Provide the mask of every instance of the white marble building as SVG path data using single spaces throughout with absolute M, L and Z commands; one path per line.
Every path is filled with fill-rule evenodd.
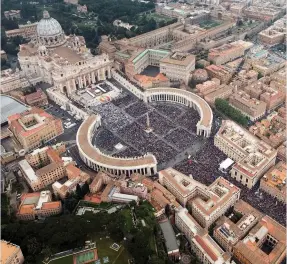
M 63 93 L 68 95 L 75 91 L 99 80 L 104 80 L 111 77 L 111 72 L 112 62 L 105 53 L 99 56 L 93 56 L 87 48 L 83 37 L 74 35 L 66 36 L 59 22 L 50 16 L 48 12 L 44 10 L 43 17 L 37 25 L 37 36 L 27 44 L 20 45 L 20 51 L 18 55 L 19 62 L 22 70 L 28 78 L 41 77 L 43 81 L 53 85 Z

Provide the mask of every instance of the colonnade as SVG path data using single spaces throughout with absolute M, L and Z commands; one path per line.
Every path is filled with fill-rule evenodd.
M 178 93 L 175 91 L 169 91 L 173 88 L 154 88 L 156 89 L 151 89 L 146 92 L 145 97 L 145 102 L 160 101 L 168 101 L 177 103 L 182 104 L 188 107 L 194 108 L 199 114 L 201 118 L 197 125 L 197 135 L 202 135 L 205 137 L 209 137 L 211 132 L 211 127 L 213 116 L 212 111 L 207 103 L 203 99 L 199 97 L 197 101 L 189 95 L 197 96 L 189 92 L 180 90 Z M 208 126 L 203 124 L 203 118 L 210 120 Z M 201 104 L 205 104 L 204 109 L 205 107 L 205 113 L 202 109 Z M 203 116 L 208 115 L 210 116 Z
M 92 115 L 87 118 L 81 125 L 77 133 L 76 141 L 79 150 L 79 154 L 82 160 L 91 168 L 96 171 L 105 171 L 114 175 L 120 175 L 125 174 L 126 176 L 130 176 L 134 173 L 139 173 L 146 176 L 151 176 L 157 173 L 157 161 L 153 154 L 148 154 L 144 156 L 132 158 L 118 158 L 107 155 L 103 153 L 97 148 L 92 145 L 92 138 L 96 131 L 101 125 L 101 120 L 99 116 Z
M 65 81 L 65 82 L 59 84 L 59 87 L 62 93 L 66 93 L 70 94 L 75 91 L 79 89 L 82 89 L 89 85 L 97 82 L 98 81 L 106 80 L 107 78 L 111 78 L 111 68 L 109 67 L 104 67 L 91 72 L 90 72 L 77 76 Z
M 81 155 L 81 152 L 80 155 L 83 161 L 91 168 L 96 171 L 105 171 L 114 175 L 115 175 L 119 176 L 124 174 L 125 175 L 130 177 L 133 173 L 138 173 L 142 175 L 149 176 L 151 176 L 158 172 L 156 167 L 145 167 L 134 169 L 133 168 L 127 169 L 112 168 L 107 164 L 106 166 L 102 166 L 95 163 L 89 159 L 84 156 Z

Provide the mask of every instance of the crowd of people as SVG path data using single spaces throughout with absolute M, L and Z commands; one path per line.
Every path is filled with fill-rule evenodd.
M 189 108 L 177 119 L 177 123 L 181 126 L 189 130 L 194 133 L 196 133 L 197 129 L 196 125 L 200 119 L 200 117 L 198 113 L 195 109 L 191 108 Z
M 155 111 L 153 111 L 149 113 L 150 126 L 157 135 L 162 136 L 166 135 L 171 130 L 177 127 L 176 126 L 172 121 L 170 121 Z M 141 119 L 136 120 L 146 128 L 147 126 L 147 117 L 148 116 L 145 115 L 140 118 Z
M 187 132 L 186 130 L 180 127 L 181 128 L 176 128 L 176 129 L 172 131 L 164 137 L 167 141 L 172 143 L 178 150 L 183 150 L 187 148 L 188 147 L 192 147 L 200 139 L 196 136 Z
M 133 96 L 129 94 L 123 93 L 121 93 L 117 98 L 112 101 L 112 103 L 116 106 L 123 108 L 128 106 L 129 105 L 133 104 L 139 100 L 137 99 Z
M 92 109 L 101 116 L 102 123 L 112 131 L 117 131 L 122 128 L 132 123 L 133 122 L 133 118 L 117 107 L 113 104 L 111 103 L 107 103 L 105 104 L 101 104 L 97 106 L 96 106 Z
M 199 118 L 195 110 L 191 109 L 171 103 L 155 103 L 148 105 L 127 93 L 123 93 L 116 99 L 111 102 L 94 107 L 94 111 L 102 116 L 102 126 L 106 129 L 101 129 L 95 136 L 94 144 L 106 153 L 121 157 L 132 157 L 142 155 L 148 152 L 155 155 L 159 164 L 167 162 L 180 152 L 195 145 L 201 139 L 193 133 L 189 131 L 189 128 L 195 126 Z M 147 125 L 147 113 L 149 110 L 149 121 L 152 132 L 146 133 Z M 121 151 L 117 151 L 114 146 L 119 143 L 123 144 L 126 147 Z M 184 118 L 185 114 L 187 112 L 188 118 Z
M 131 116 L 135 118 L 139 117 L 143 115 L 149 111 L 147 104 L 141 101 L 139 101 L 131 105 L 127 108 L 125 108 L 126 113 L 127 113 Z
M 244 186 L 229 175 L 229 173 L 223 173 L 219 171 L 219 164 L 228 157 L 225 154 L 216 147 L 215 147 L 213 143 L 213 139 L 208 139 L 204 147 L 193 157 L 189 159 L 187 158 L 183 161 L 175 166 L 175 170 L 176 169 L 183 173 L 187 175 L 191 175 L 196 180 L 206 185 L 210 185 L 215 180 L 219 177 L 222 176 L 235 185 L 241 188 L 241 193 L 240 198 L 248 203 L 260 211 L 268 215 L 273 218 L 280 223 L 284 224 L 286 220 L 286 214 L 285 205 L 276 201 L 276 199 L 263 192 L 257 190 L 258 186 L 254 187 L 253 189 L 249 189 L 245 186 Z
M 164 115 L 168 118 L 172 120 L 176 120 L 183 112 L 184 111 L 183 106 L 174 104 L 168 104 L 165 102 L 159 102 L 155 103 L 151 103 L 152 106 L 159 112 Z
M 93 141 L 95 146 L 101 150 L 103 150 L 108 153 L 115 151 L 115 145 L 119 143 L 122 143 L 120 139 L 117 137 L 110 131 L 104 128 L 100 128 L 94 136 L 94 140 Z

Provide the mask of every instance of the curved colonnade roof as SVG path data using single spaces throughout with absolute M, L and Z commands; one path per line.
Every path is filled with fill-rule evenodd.
M 211 129 L 213 118 L 213 113 L 211 108 L 206 101 L 197 95 L 193 93 L 187 91 L 174 88 L 168 88 L 161 87 L 157 88 L 154 88 L 150 89 L 145 92 L 146 96 L 149 96 L 159 94 L 171 94 L 181 96 L 183 96 L 198 104 L 201 109 L 201 115 L 200 119 L 199 124 L 203 126 Z
M 91 133 L 94 126 L 97 121 L 97 115 L 93 114 L 83 122 L 78 130 L 77 135 L 77 143 L 78 147 L 86 156 L 88 158 L 96 164 L 100 166 L 108 167 L 121 170 L 121 169 L 126 170 L 135 169 L 145 167 L 152 167 L 157 165 L 157 162 L 155 156 L 151 154 L 148 154 L 144 156 L 135 158 L 117 158 L 103 154 L 96 148 L 91 144 Z

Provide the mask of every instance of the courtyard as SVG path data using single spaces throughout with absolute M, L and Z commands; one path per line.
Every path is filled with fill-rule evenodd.
M 206 139 L 196 135 L 196 125 L 200 118 L 196 110 L 175 103 L 161 102 L 146 104 L 127 92 L 123 92 L 118 98 L 110 102 L 96 106 L 92 108 L 95 113 L 99 113 L 102 117 L 102 125 L 96 132 L 93 139 L 93 144 L 106 154 L 112 155 L 118 157 L 130 157 L 143 155 L 147 153 L 151 153 L 155 155 L 159 164 L 159 170 L 168 166 L 172 166 L 182 160 L 186 154 L 195 155 L 198 150 L 202 147 Z M 148 119 L 152 130 L 149 134 L 146 131 Z M 115 147 L 120 145 L 121 148 Z

